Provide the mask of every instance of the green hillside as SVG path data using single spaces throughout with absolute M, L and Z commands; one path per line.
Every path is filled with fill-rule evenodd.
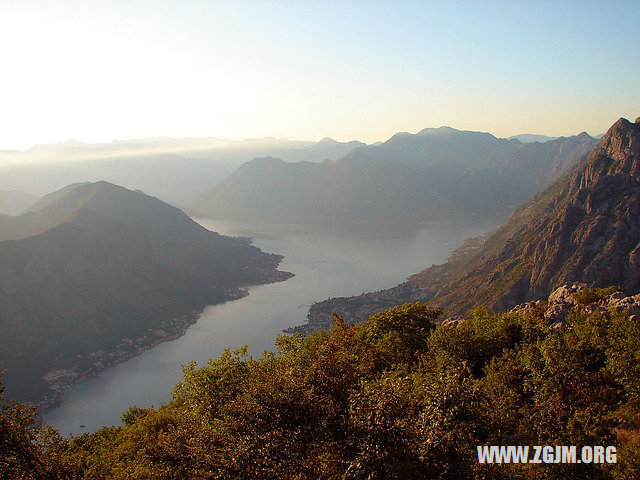
M 124 424 L 66 440 L 43 429 L 27 429 L 33 413 L 18 406 L 5 406 L 0 424 L 0 466 L 10 479 L 55 478 L 84 479 L 432 479 L 633 479 L 640 475 L 640 328 L 626 311 L 607 310 L 590 313 L 577 302 L 567 318 L 567 328 L 548 324 L 535 308 L 500 314 L 478 309 L 467 321 L 437 323 L 441 312 L 421 303 L 403 305 L 371 317 L 367 322 L 348 326 L 337 316 L 332 329 L 307 336 L 282 336 L 276 343 L 278 350 L 256 359 L 248 357 L 245 349 L 227 353 L 203 366 L 188 365 L 170 403 L 157 409 L 131 408 L 121 416 Z M 617 446 L 617 464 L 479 464 L 477 445 L 536 445 Z M 577 298 L 584 304 L 585 294 Z

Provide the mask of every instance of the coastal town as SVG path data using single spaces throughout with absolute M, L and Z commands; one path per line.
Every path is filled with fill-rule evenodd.
M 357 296 L 332 298 L 312 304 L 307 315 L 308 322 L 306 324 L 287 328 L 284 333 L 295 333 L 308 334 L 320 330 L 327 329 L 331 326 L 333 312 L 344 316 L 345 323 L 350 324 L 364 321 L 374 314 L 400 304 L 412 302 L 424 302 L 430 299 L 433 293 L 409 282 L 405 282 L 395 287 L 370 293 L 363 293 Z
M 124 338 L 109 351 L 102 349 L 84 356 L 78 354 L 68 367 L 53 370 L 44 375 L 43 379 L 51 390 L 38 405 L 39 414 L 44 414 L 58 407 L 62 400 L 64 393 L 72 386 L 86 381 L 97 376 L 102 372 L 125 362 L 162 343 L 174 340 L 184 335 L 189 328 L 197 322 L 205 306 L 190 310 L 182 316 L 161 322 L 157 328 L 150 328 L 141 336 L 134 338 Z M 245 297 L 248 293 L 247 289 L 228 288 L 224 293 L 227 301 L 234 300 Z

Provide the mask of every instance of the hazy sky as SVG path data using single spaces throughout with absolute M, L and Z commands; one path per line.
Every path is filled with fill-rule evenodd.
M 520 133 L 567 134 L 601 132 L 622 115 L 633 121 L 640 113 L 640 1 L 469 2 L 459 1 L 265 1 L 49 1 L 0 0 L 0 148 L 20 148 L 74 138 L 86 141 L 155 136 L 211 136 L 234 139 L 271 136 L 302 139 L 383 140 L 398 131 L 416 131 L 428 126 L 450 125 L 457 128 L 488 131 L 502 137 Z

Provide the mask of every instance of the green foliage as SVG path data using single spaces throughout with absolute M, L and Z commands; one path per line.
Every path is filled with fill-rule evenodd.
M 146 410 L 135 406 L 131 406 L 128 410 L 124 412 L 121 416 L 122 423 L 128 425 L 135 423 L 136 419 L 146 413 Z
M 29 407 L 13 401 L 4 401 L 4 388 L 0 383 L 0 474 L 2 479 L 13 480 L 32 480 L 66 478 L 71 478 L 71 470 L 63 466 L 59 452 L 64 449 L 64 441 L 54 429 L 35 423 L 36 412 L 35 407 Z M 0 379 L 4 372 L 0 371 Z
M 276 342 L 277 352 L 253 359 L 245 348 L 227 352 L 201 367 L 187 364 L 183 381 L 174 390 L 174 401 L 156 410 L 133 407 L 123 415 L 123 426 L 107 428 L 66 441 L 56 438 L 53 442 L 26 426 L 34 419 L 27 414 L 12 414 L 11 425 L 19 425 L 25 455 L 2 460 L 15 471 L 26 471 L 35 458 L 54 476 L 27 476 L 23 478 L 144 479 L 482 479 L 631 479 L 640 477 L 640 327 L 626 314 L 570 314 L 568 328 L 551 328 L 538 316 L 518 313 L 498 314 L 479 308 L 469 319 L 455 326 L 437 324 L 440 311 L 414 302 L 375 315 L 360 325 L 346 325 L 338 315 L 331 330 L 308 335 L 280 336 Z M 483 466 L 477 462 L 476 445 L 615 445 L 618 449 L 618 465 L 507 464 Z
M 399 362 L 409 362 L 417 360 L 419 353 L 426 348 L 431 332 L 436 327 L 436 321 L 443 312 L 439 309 L 430 309 L 419 303 L 408 303 L 374 315 L 358 329 L 358 334 L 362 341 L 375 346 L 377 350 L 385 356 L 387 361 L 391 364 Z
M 585 305 L 595 302 L 607 297 L 612 294 L 622 290 L 619 286 L 610 286 L 603 288 L 586 288 L 579 291 L 573 294 L 574 299 L 580 304 Z

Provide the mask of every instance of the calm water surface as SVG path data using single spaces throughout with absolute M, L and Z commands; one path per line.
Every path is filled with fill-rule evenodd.
M 120 424 L 120 414 L 131 405 L 143 407 L 165 403 L 170 400 L 172 388 L 182 377 L 181 365 L 194 360 L 201 364 L 218 355 L 226 348 L 234 348 L 247 344 L 253 356 L 273 348 L 274 339 L 284 328 L 304 322 L 310 304 L 330 297 L 348 296 L 390 287 L 404 280 L 407 276 L 433 264 L 442 262 L 465 238 L 482 234 L 494 225 L 433 225 L 414 232 L 341 232 L 313 231 L 285 233 L 278 227 L 194 219 L 207 228 L 228 235 L 252 237 L 255 245 L 267 252 L 278 253 L 285 257 L 279 269 L 293 272 L 296 276 L 284 282 L 251 287 L 248 296 L 242 299 L 207 307 L 196 324 L 190 327 L 185 336 L 162 344 L 67 391 L 60 407 L 45 416 L 45 420 L 64 434 L 77 434 L 98 429 L 102 426 Z

